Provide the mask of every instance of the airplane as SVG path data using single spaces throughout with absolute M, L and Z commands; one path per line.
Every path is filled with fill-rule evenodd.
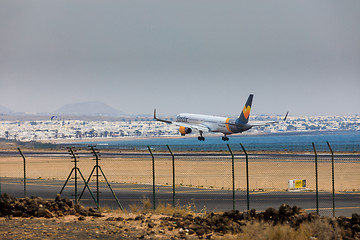
M 248 123 L 253 98 L 253 94 L 250 94 L 243 109 L 243 110 L 238 118 L 229 118 L 216 116 L 202 115 L 198 114 L 182 113 L 177 116 L 176 121 L 173 121 L 157 118 L 156 113 L 156 109 L 154 109 L 154 119 L 165 123 L 172 124 L 179 126 L 179 131 L 183 137 L 184 136 L 191 133 L 193 129 L 198 130 L 199 134 L 198 141 L 205 141 L 205 138 L 203 137 L 203 133 L 212 132 L 220 132 L 224 134 L 222 138 L 223 141 L 229 141 L 228 135 L 237 133 L 241 133 L 250 129 L 253 127 L 263 126 L 267 126 L 272 124 L 279 123 L 278 121 L 269 122 L 262 124 L 252 124 Z M 285 116 L 284 120 L 285 122 L 288 115 L 288 111 Z

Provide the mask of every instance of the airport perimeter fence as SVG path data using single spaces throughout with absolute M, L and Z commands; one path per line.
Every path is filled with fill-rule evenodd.
M 221 211 L 235 209 L 242 211 L 250 209 L 262 211 L 270 207 L 277 208 L 283 203 L 296 205 L 309 211 L 318 212 L 322 215 L 336 216 L 343 215 L 351 216 L 351 213 L 360 212 L 360 153 L 337 153 L 331 154 L 332 148 L 323 143 L 310 145 L 306 152 L 254 152 L 239 144 L 224 144 L 215 151 L 184 151 L 181 146 L 151 146 L 137 151 L 109 150 L 99 152 L 90 148 L 68 148 L 69 152 L 43 152 L 15 150 L 1 153 L 0 162 L 0 193 L 8 193 L 17 197 L 36 196 L 54 199 L 57 193 L 90 206 L 132 209 L 144 207 L 146 202 L 155 208 L 161 204 L 168 204 L 176 207 L 187 208 L 197 211 Z

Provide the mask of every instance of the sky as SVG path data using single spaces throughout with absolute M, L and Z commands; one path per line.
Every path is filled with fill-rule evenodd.
M 360 1 L 310 0 L 295 1 L 283 0 L 260 0 L 250 1 L 240 0 L 218 1 L 211 0 L 181 1 L 155 0 L 106 0 L 100 1 L 96 0 L 1 0 L 0 8 L 0 105 L 17 112 L 52 112 L 66 104 L 93 101 L 100 101 L 128 114 L 151 114 L 156 107 L 159 115 L 173 115 L 182 112 L 222 115 L 239 115 L 249 94 L 255 94 L 251 114 L 285 114 L 287 110 L 293 115 L 351 115 L 360 114 Z

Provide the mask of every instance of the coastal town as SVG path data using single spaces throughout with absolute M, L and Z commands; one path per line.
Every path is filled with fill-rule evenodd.
M 176 126 L 156 121 L 149 117 L 139 118 L 136 117 L 118 120 L 85 120 L 81 118 L 82 120 L 67 119 L 63 117 L 48 118 L 50 119 L 42 120 L 0 120 L 0 138 L 5 139 L 12 139 L 20 141 L 50 141 L 95 138 L 102 138 L 106 139 L 113 138 L 157 137 L 162 136 L 176 136 L 180 134 Z M 305 116 L 301 117 L 289 116 L 285 122 L 281 116 L 269 116 L 261 115 L 252 117 L 252 122 L 257 123 L 263 123 L 271 121 L 278 121 L 280 123 L 268 126 L 254 127 L 245 134 L 253 134 L 303 131 L 301 132 L 318 131 L 360 131 L 360 116 L 356 115 L 352 116 Z

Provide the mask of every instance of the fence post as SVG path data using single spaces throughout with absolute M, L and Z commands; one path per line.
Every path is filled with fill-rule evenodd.
M 72 156 L 73 160 L 74 158 L 74 163 L 75 179 L 75 192 L 74 190 L 75 198 L 75 204 L 79 203 L 78 202 L 77 195 L 78 194 L 77 191 L 77 169 L 78 171 L 77 164 L 77 158 L 75 154 L 73 149 L 70 147 L 68 147 L 68 151 Z
M 70 158 L 74 159 L 74 166 L 71 170 L 69 175 L 64 184 L 60 192 L 60 196 L 61 195 L 70 178 L 71 178 L 72 173 L 75 171 L 75 204 L 79 203 L 78 202 L 77 193 L 77 172 L 79 172 L 80 176 L 89 192 L 91 195 L 97 207 L 97 209 L 99 209 L 99 205 L 88 185 L 80 170 L 77 166 L 77 154 L 75 148 L 73 151 L 72 147 L 67 147 L 68 151 L 72 157 Z M 79 199 L 80 201 L 80 198 Z
M 22 152 L 20 148 L 18 146 L 18 150 L 23 159 L 23 175 L 24 191 L 24 197 L 25 199 L 27 195 L 26 188 L 26 159 Z
M 318 173 L 317 158 L 317 153 L 316 148 L 314 142 L 312 142 L 313 147 L 315 155 L 315 168 L 316 184 L 316 209 L 318 215 L 319 213 L 319 205 L 318 190 Z
M 97 194 L 96 192 L 97 196 L 97 201 L 100 206 L 99 201 L 99 173 L 98 169 L 99 171 L 98 165 L 99 167 L 98 163 L 99 159 L 98 155 L 95 150 L 93 146 L 90 146 L 90 147 L 92 151 L 95 156 L 96 166 L 96 184 Z
M 173 174 L 172 172 L 173 178 L 173 206 L 175 209 L 175 160 L 174 155 L 169 146 L 167 145 L 166 145 L 172 157 L 172 170 Z
M 334 178 L 334 153 L 329 142 L 327 140 L 327 144 L 330 150 L 332 158 L 332 195 L 333 211 L 333 217 L 335 217 L 335 195 Z
M 156 195 L 155 186 L 155 165 L 154 156 L 149 145 L 147 146 L 152 158 L 152 167 L 153 183 L 153 208 L 155 211 L 156 207 L 156 200 L 155 193 Z
M 100 153 L 96 147 L 91 145 L 89 147 L 95 157 L 96 163 L 92 170 L 86 183 L 87 185 L 90 181 L 96 168 L 96 183 L 97 193 L 97 197 L 98 209 L 99 207 L 99 177 L 99 168 L 101 172 L 101 173 L 105 180 L 110 190 L 120 209 L 123 210 L 123 208 L 106 177 L 106 176 L 98 162 L 99 162 L 100 158 L 98 157 L 101 156 Z M 86 185 L 85 185 L 79 197 L 79 202 L 86 188 Z
M 227 144 L 227 146 L 229 150 L 232 157 L 232 185 L 233 191 L 232 189 L 233 195 L 233 199 L 232 197 L 233 205 L 233 210 L 235 210 L 235 184 L 234 169 L 234 155 L 231 149 L 229 144 Z
M 242 148 L 245 154 L 246 158 L 246 174 L 247 190 L 247 208 L 248 212 L 250 210 L 249 205 L 249 181 L 248 166 L 248 155 L 243 145 L 240 142 L 240 145 Z

